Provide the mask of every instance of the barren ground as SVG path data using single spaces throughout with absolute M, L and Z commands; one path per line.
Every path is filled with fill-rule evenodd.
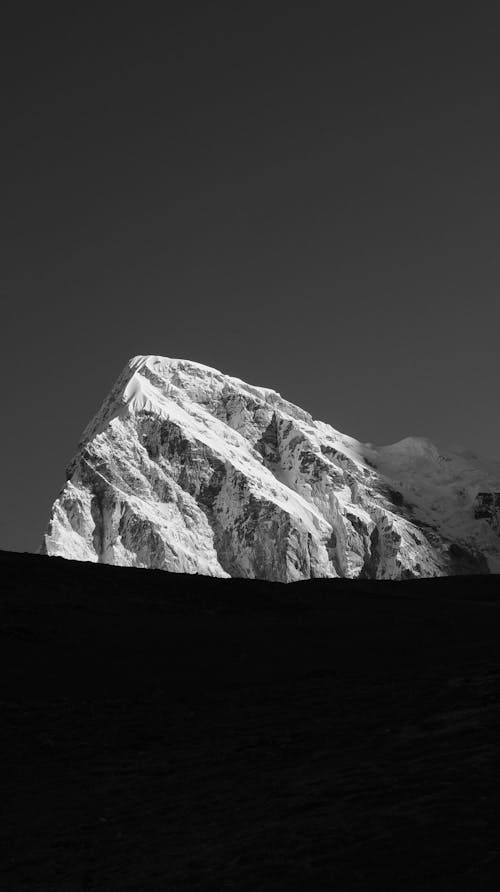
M 109 890 L 113 892 L 207 892 L 265 890 L 449 890 L 455 892 L 497 889 L 500 881 L 500 577 L 481 577 L 400 583 L 317 581 L 290 586 L 184 576 L 75 563 L 59 559 L 0 553 L 1 862 L 1 890 Z

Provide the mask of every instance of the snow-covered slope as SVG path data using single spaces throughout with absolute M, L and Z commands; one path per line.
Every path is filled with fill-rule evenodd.
M 468 452 L 444 454 L 424 438 L 408 438 L 391 446 L 376 448 L 342 434 L 267 388 L 255 387 L 194 362 L 140 355 L 129 362 L 100 410 L 84 432 L 77 453 L 68 467 L 66 484 L 53 506 L 43 549 L 48 554 L 93 561 L 222 576 L 243 576 L 289 581 L 312 577 L 359 576 L 394 578 L 454 573 L 500 571 L 500 464 L 485 465 Z

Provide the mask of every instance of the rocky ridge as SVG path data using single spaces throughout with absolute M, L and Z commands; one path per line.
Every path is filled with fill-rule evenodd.
M 195 362 L 140 355 L 129 362 L 94 419 L 90 423 L 67 470 L 66 484 L 54 503 L 42 548 L 44 553 L 82 560 L 222 576 L 256 577 L 285 582 L 316 577 L 402 578 L 477 572 L 500 572 L 500 463 L 484 463 L 469 452 L 442 452 L 427 439 L 411 437 L 384 448 L 361 443 L 318 421 L 271 389 L 256 387 Z

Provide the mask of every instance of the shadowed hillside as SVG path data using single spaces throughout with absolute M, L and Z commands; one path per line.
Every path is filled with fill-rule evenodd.
M 289 584 L 178 575 L 0 552 L 1 658 L 2 816 L 0 886 L 3 890 L 97 890 L 147 892 L 218 892 L 222 890 L 480 890 L 497 888 L 500 874 L 500 588 L 498 576 L 467 577 L 401 582 L 322 580 Z

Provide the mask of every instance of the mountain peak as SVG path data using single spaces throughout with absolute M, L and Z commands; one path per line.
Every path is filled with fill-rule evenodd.
M 271 389 L 250 384 L 194 361 L 141 354 L 130 359 L 96 416 L 85 429 L 76 454 L 68 467 L 66 485 L 54 503 L 42 550 L 50 554 L 95 561 L 217 575 L 246 576 L 288 581 L 316 576 L 368 576 L 394 578 L 462 572 L 500 571 L 500 479 L 477 460 L 440 452 L 430 440 L 413 436 L 380 449 L 357 441 L 321 422 Z

